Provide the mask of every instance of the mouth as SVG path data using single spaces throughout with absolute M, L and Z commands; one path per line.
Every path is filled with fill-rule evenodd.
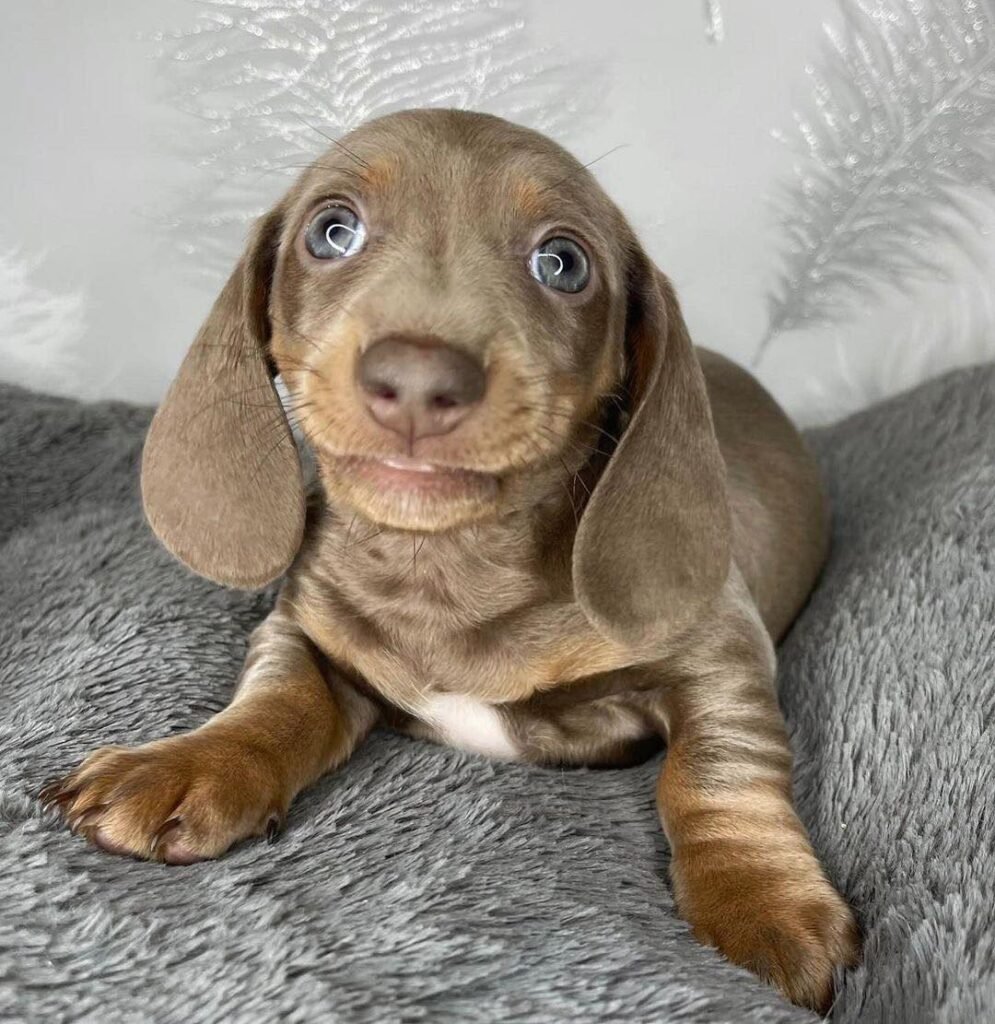
M 407 495 L 435 499 L 487 500 L 494 497 L 498 488 L 497 475 L 466 469 L 441 465 L 418 458 L 399 455 L 376 457 L 347 456 L 340 459 L 341 468 L 356 479 L 397 496 Z

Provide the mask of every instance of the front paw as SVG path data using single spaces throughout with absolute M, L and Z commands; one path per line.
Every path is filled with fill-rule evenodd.
M 674 857 L 671 869 L 678 906 L 699 941 L 717 948 L 730 960 L 746 968 L 777 988 L 792 1002 L 826 1014 L 833 1001 L 835 971 L 857 965 L 860 954 L 860 934 L 850 908 L 829 884 L 814 856 L 800 853 L 801 863 L 778 866 L 775 859 L 751 863 L 740 851 L 727 858 L 692 849 Z
M 176 864 L 187 864 L 219 856 L 235 842 L 246 837 L 276 832 L 289 802 L 264 752 L 231 736 L 204 730 L 131 748 L 104 747 L 91 754 L 78 769 L 42 790 L 39 797 L 49 806 L 58 807 L 73 830 L 108 852 Z

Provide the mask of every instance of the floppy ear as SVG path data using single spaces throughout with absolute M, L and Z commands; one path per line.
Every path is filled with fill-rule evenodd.
M 281 215 L 277 209 L 260 220 L 241 259 L 221 293 L 184 360 L 167 395 L 153 419 L 145 444 L 142 469 L 142 492 L 147 519 L 164 545 L 190 569 L 218 583 L 245 588 L 262 586 L 281 574 L 295 557 L 304 529 L 304 495 L 299 457 L 270 373 L 267 350 L 269 336 L 268 297 L 275 264 Z
M 630 281 L 626 336 L 627 382 L 632 399 L 631 420 L 585 508 L 572 553 L 575 594 L 589 618 L 610 635 L 635 643 L 658 637 L 691 622 L 706 603 L 714 598 L 729 574 L 731 538 L 725 467 L 716 439 L 703 375 L 670 282 L 639 252 Z

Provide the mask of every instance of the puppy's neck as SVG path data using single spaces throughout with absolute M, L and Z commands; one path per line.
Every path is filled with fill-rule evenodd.
M 563 605 L 573 600 L 572 551 L 584 508 L 612 452 L 602 439 L 611 438 L 621 429 L 610 406 L 608 428 L 593 426 L 551 465 L 520 482 L 513 511 L 468 525 L 438 532 L 407 531 L 384 526 L 337 502 L 324 486 L 313 496 L 312 517 L 298 567 L 346 603 L 350 615 L 398 632 L 426 629 L 454 634 L 471 633 L 543 604 Z
M 456 631 L 471 629 L 527 606 L 549 600 L 568 600 L 571 594 L 570 557 L 578 519 L 565 491 L 561 499 L 548 499 L 532 507 L 502 517 L 439 533 L 417 533 L 380 526 L 350 511 L 327 504 L 316 513 L 322 520 L 309 534 L 313 538 L 312 549 L 305 554 L 309 569 L 316 570 L 362 617 L 403 628 L 440 627 Z

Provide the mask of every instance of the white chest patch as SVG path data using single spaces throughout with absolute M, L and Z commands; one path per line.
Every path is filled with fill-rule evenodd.
M 420 716 L 437 730 L 442 741 L 454 747 L 501 760 L 516 760 L 520 753 L 512 740 L 502 716 L 494 707 L 468 696 L 456 694 L 441 694 L 430 698 Z

